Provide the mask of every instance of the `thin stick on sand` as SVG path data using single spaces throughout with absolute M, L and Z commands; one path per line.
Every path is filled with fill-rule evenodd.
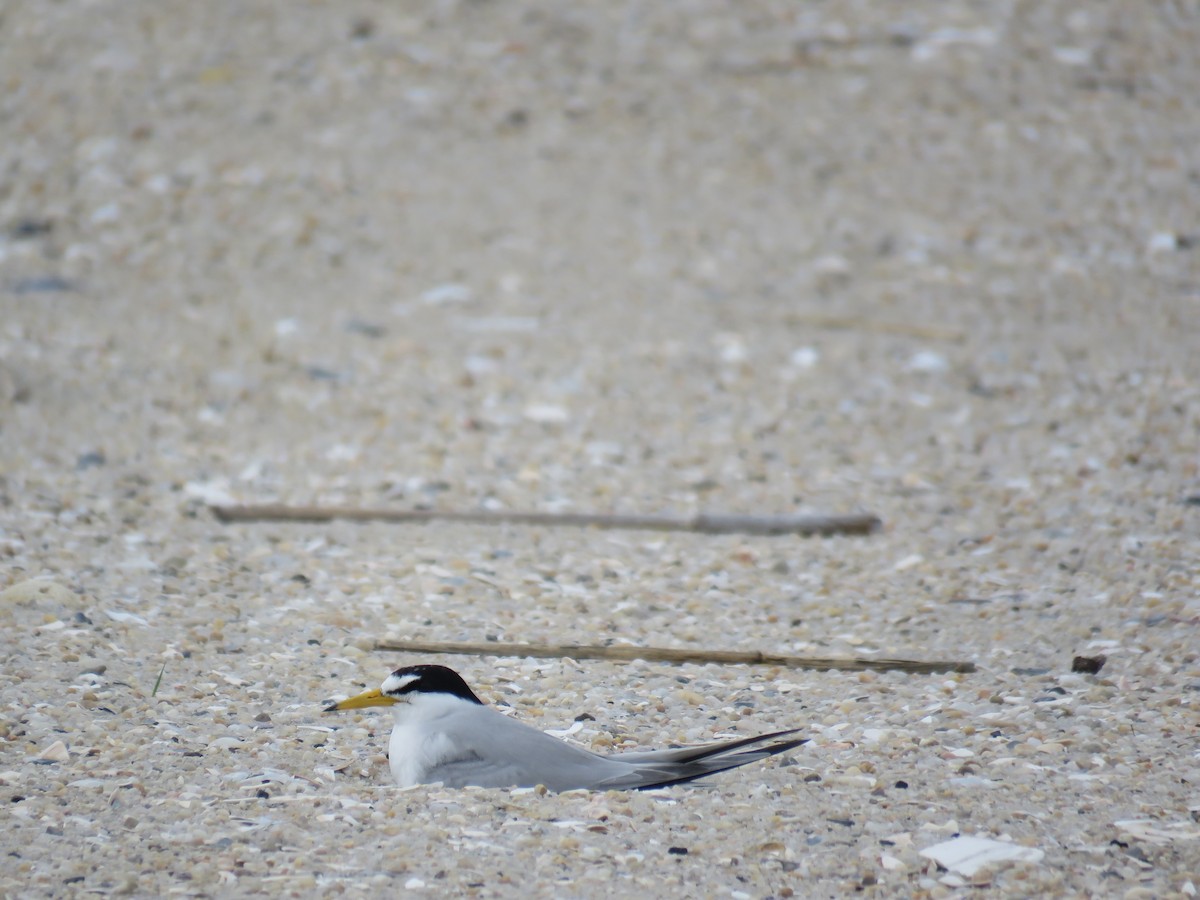
M 968 335 L 962 330 L 943 326 L 911 322 L 874 320 L 862 317 L 807 314 L 792 314 L 786 316 L 785 320 L 788 324 L 839 330 L 857 330 L 872 333 L 904 336 L 928 340 L 938 340 L 957 343 L 963 343 Z
M 590 659 L 630 661 L 637 660 L 674 663 L 767 665 L 828 671 L 882 671 L 895 670 L 914 674 L 953 673 L 971 673 L 977 671 L 974 663 L 966 661 L 800 657 L 751 651 L 738 651 L 641 647 L 625 645 L 607 646 L 528 644 L 489 642 L 444 642 L 392 639 L 383 639 L 374 645 L 374 650 L 419 653 L 518 657 Z
M 541 512 L 405 510 L 336 506 L 329 507 L 264 504 L 260 505 L 211 505 L 212 512 L 221 522 L 282 521 L 318 523 L 336 520 L 417 523 L 440 521 L 483 525 L 512 524 L 687 532 L 710 534 L 783 535 L 792 534 L 820 536 L 839 535 L 867 535 L 881 527 L 881 520 L 871 513 L 819 516 L 781 515 L 776 516 L 704 514 L 684 518 L 661 515 L 633 515 L 593 513 L 549 513 Z

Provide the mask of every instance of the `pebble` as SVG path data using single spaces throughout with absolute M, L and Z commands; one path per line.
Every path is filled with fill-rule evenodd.
M 0 592 L 0 614 L 14 606 L 19 606 L 49 611 L 61 609 L 78 609 L 86 606 L 86 599 L 54 581 L 38 578 L 19 582 Z

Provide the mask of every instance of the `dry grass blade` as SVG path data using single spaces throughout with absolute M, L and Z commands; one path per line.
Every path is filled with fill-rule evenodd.
M 164 661 L 153 687 L 151 695 L 152 698 L 156 696 L 160 686 L 164 673 L 165 673 L 166 661 Z

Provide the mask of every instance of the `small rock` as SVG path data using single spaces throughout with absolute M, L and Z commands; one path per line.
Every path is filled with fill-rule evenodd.
M 46 219 L 26 218 L 18 221 L 10 230 L 11 236 L 17 240 L 28 239 L 48 234 L 53 230 L 54 224 L 52 220 Z
M 1072 663 L 1072 672 L 1077 673 L 1092 674 L 1096 674 L 1100 672 L 1107 660 L 1107 656 L 1099 655 L 1094 657 L 1078 656 L 1074 657 Z
M 78 607 L 83 605 L 84 599 L 67 588 L 51 580 L 38 578 L 16 583 L 0 593 L 0 609 L 11 606 L 28 606 L 46 609 L 64 606 Z
M 96 451 L 90 451 L 80 455 L 76 461 L 76 471 L 83 471 L 88 469 L 105 465 L 106 461 L 106 457 L 102 452 Z
M 329 369 L 315 364 L 305 366 L 304 372 L 309 378 L 319 381 L 338 382 L 343 379 L 342 374 L 334 370 Z
M 371 338 L 380 338 L 386 335 L 387 331 L 385 327 L 371 322 L 359 319 L 351 319 L 345 323 L 344 330 L 349 333 L 356 334 Z
M 37 293 L 57 293 L 68 292 L 76 290 L 76 284 L 66 279 L 55 276 L 44 276 L 21 279 L 12 284 L 12 292 L 19 295 Z

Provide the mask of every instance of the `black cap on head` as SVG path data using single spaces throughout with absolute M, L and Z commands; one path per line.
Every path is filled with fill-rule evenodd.
M 381 687 L 381 693 L 396 698 L 419 693 L 430 694 L 437 693 L 448 694 L 476 704 L 483 705 L 458 673 L 445 666 L 430 664 L 423 664 L 403 667 L 396 670 L 386 679 Z

